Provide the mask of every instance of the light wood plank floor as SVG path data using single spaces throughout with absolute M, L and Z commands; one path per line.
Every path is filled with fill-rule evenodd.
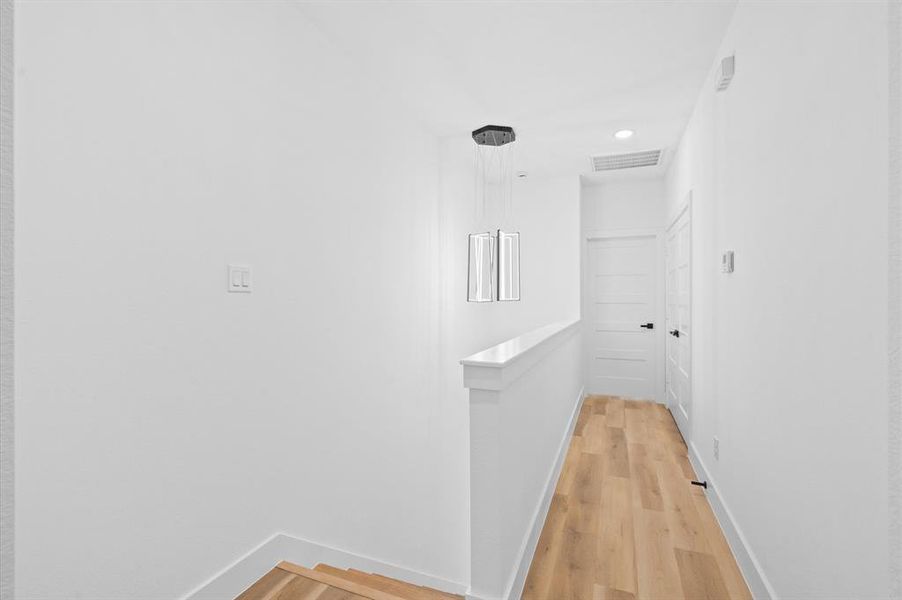
M 698 600 L 748 599 L 752 598 L 702 489 L 689 483 L 695 477 L 684 442 L 667 408 L 654 403 L 629 401 L 609 396 L 590 396 L 585 399 L 525 585 L 522 600 L 616 600 L 633 599 Z

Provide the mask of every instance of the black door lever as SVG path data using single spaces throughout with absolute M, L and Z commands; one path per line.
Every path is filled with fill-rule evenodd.
M 647 323 L 643 325 L 640 325 L 641 328 L 652 329 L 654 329 L 654 323 Z
M 671 335 L 678 338 L 680 335 L 679 330 L 676 329 L 669 332 Z

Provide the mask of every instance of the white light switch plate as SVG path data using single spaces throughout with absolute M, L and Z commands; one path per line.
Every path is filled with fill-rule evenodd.
M 730 250 L 727 250 L 722 253 L 721 258 L 721 273 L 733 273 L 734 269 L 734 251 Z
M 229 264 L 227 271 L 227 291 L 234 293 L 250 293 L 252 289 L 251 269 L 247 266 Z

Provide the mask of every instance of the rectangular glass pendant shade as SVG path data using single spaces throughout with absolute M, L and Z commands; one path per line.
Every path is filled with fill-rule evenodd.
M 486 232 L 468 235 L 468 291 L 467 300 L 471 302 L 520 301 L 520 242 L 519 233 L 507 233 L 498 229 L 497 233 Z
M 490 302 L 494 300 L 495 276 L 495 236 L 488 232 L 483 233 L 471 234 L 468 237 L 468 253 L 469 257 L 468 276 L 468 302 Z
M 520 242 L 519 233 L 506 233 L 498 230 L 498 301 L 520 301 Z

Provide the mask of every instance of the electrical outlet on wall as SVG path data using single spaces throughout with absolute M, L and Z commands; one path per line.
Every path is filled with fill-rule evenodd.
M 719 439 L 716 435 L 713 439 L 713 452 L 715 460 L 719 460 Z

